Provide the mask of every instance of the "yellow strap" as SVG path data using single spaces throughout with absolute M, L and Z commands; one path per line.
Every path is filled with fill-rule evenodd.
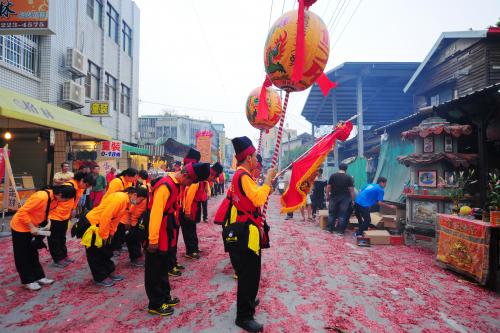
M 254 225 L 250 224 L 249 229 L 248 248 L 253 251 L 258 255 L 259 255 L 260 245 L 260 237 L 258 228 Z
M 92 239 L 92 237 L 95 233 L 95 245 L 97 248 L 101 248 L 103 244 L 102 238 L 99 234 L 99 227 L 91 225 L 88 229 L 87 229 L 82 238 L 81 245 L 83 245 L 87 248 L 89 248 L 92 244 L 91 245 Z

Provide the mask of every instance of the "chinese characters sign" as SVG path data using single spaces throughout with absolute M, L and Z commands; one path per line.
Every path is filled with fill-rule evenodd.
M 0 0 L 0 34 L 16 34 L 39 33 L 46 34 L 51 33 L 48 27 L 48 23 L 49 9 L 48 0 Z
M 94 101 L 90 103 L 90 115 L 98 117 L 109 116 L 109 102 L 107 101 Z
M 209 163 L 211 163 L 211 151 L 212 139 L 213 135 L 212 132 L 205 130 L 201 130 L 196 133 L 196 149 L 200 152 L 201 156 L 200 162 Z
M 102 141 L 100 147 L 101 145 L 99 156 L 102 157 L 121 158 L 122 156 L 122 142 L 120 141 Z

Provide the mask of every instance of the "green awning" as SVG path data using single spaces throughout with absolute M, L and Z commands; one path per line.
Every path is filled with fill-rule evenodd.
M 122 144 L 122 150 L 126 151 L 130 153 L 134 153 L 140 155 L 149 155 L 149 153 L 148 149 L 142 148 L 137 147 L 125 144 Z
M 62 108 L 55 105 L 46 103 L 36 99 L 4 88 L 0 88 L 0 116 L 8 118 L 15 119 L 51 128 L 84 135 L 91 138 L 106 140 L 111 140 L 112 138 L 106 129 L 93 119 Z

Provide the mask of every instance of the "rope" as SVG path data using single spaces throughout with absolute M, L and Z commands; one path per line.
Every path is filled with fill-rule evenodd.
M 287 91 L 285 97 L 282 112 L 278 129 L 277 137 L 277 141 L 276 143 L 272 161 L 271 168 L 275 168 L 276 167 L 280 149 L 282 138 L 283 130 L 287 108 L 290 92 Z M 265 220 L 268 206 L 269 198 L 266 202 L 263 207 L 262 214 L 263 219 Z

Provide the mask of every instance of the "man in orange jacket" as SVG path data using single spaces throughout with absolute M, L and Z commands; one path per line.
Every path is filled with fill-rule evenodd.
M 210 165 L 206 163 L 188 163 L 182 170 L 162 178 L 153 184 L 153 199 L 150 203 L 150 216 L 147 231 L 147 249 L 145 257 L 145 289 L 149 300 L 148 313 L 164 316 L 172 315 L 174 311 L 172 307 L 179 303 L 179 299 L 171 297 L 168 272 L 172 270 L 175 263 L 175 256 L 171 253 L 177 250 L 177 242 L 179 209 L 179 198 L 181 186 L 187 186 L 195 182 L 206 180 L 210 173 Z
M 67 257 L 66 238 L 66 234 L 68 227 L 68 222 L 71 216 L 75 216 L 79 201 L 86 189 L 94 185 L 95 180 L 92 175 L 81 172 L 77 172 L 72 180 L 64 182 L 63 185 L 72 186 L 76 191 L 76 196 L 74 200 L 70 200 L 58 203 L 57 207 L 49 212 L 49 218 L 51 221 L 51 234 L 48 238 L 48 243 L 49 251 L 54 262 L 53 266 L 60 268 L 63 268 L 70 264 L 73 260 Z
M 67 202 L 73 202 L 76 195 L 76 190 L 70 186 L 53 186 L 51 189 L 38 191 L 31 195 L 25 203 L 16 213 L 13 217 L 10 222 L 12 237 L 15 265 L 24 287 L 32 291 L 39 290 L 41 286 L 51 284 L 54 280 L 46 278 L 42 267 L 39 262 L 38 249 L 33 243 L 34 238 L 40 232 L 39 225 L 46 221 L 50 224 L 49 214 L 53 210 L 60 204 Z
M 124 279 L 122 276 L 114 275 L 115 265 L 111 259 L 112 255 L 111 240 L 116 231 L 122 217 L 128 213 L 131 205 L 140 205 L 142 201 L 146 200 L 148 194 L 147 189 L 131 187 L 122 192 L 116 192 L 111 194 L 104 199 L 98 207 L 94 208 L 86 214 L 85 218 L 91 226 L 86 232 L 90 232 L 93 234 L 87 235 L 90 239 L 86 249 L 87 260 L 96 285 L 107 287 L 113 286 L 115 281 L 119 281 Z M 82 242 L 86 237 L 85 233 Z

